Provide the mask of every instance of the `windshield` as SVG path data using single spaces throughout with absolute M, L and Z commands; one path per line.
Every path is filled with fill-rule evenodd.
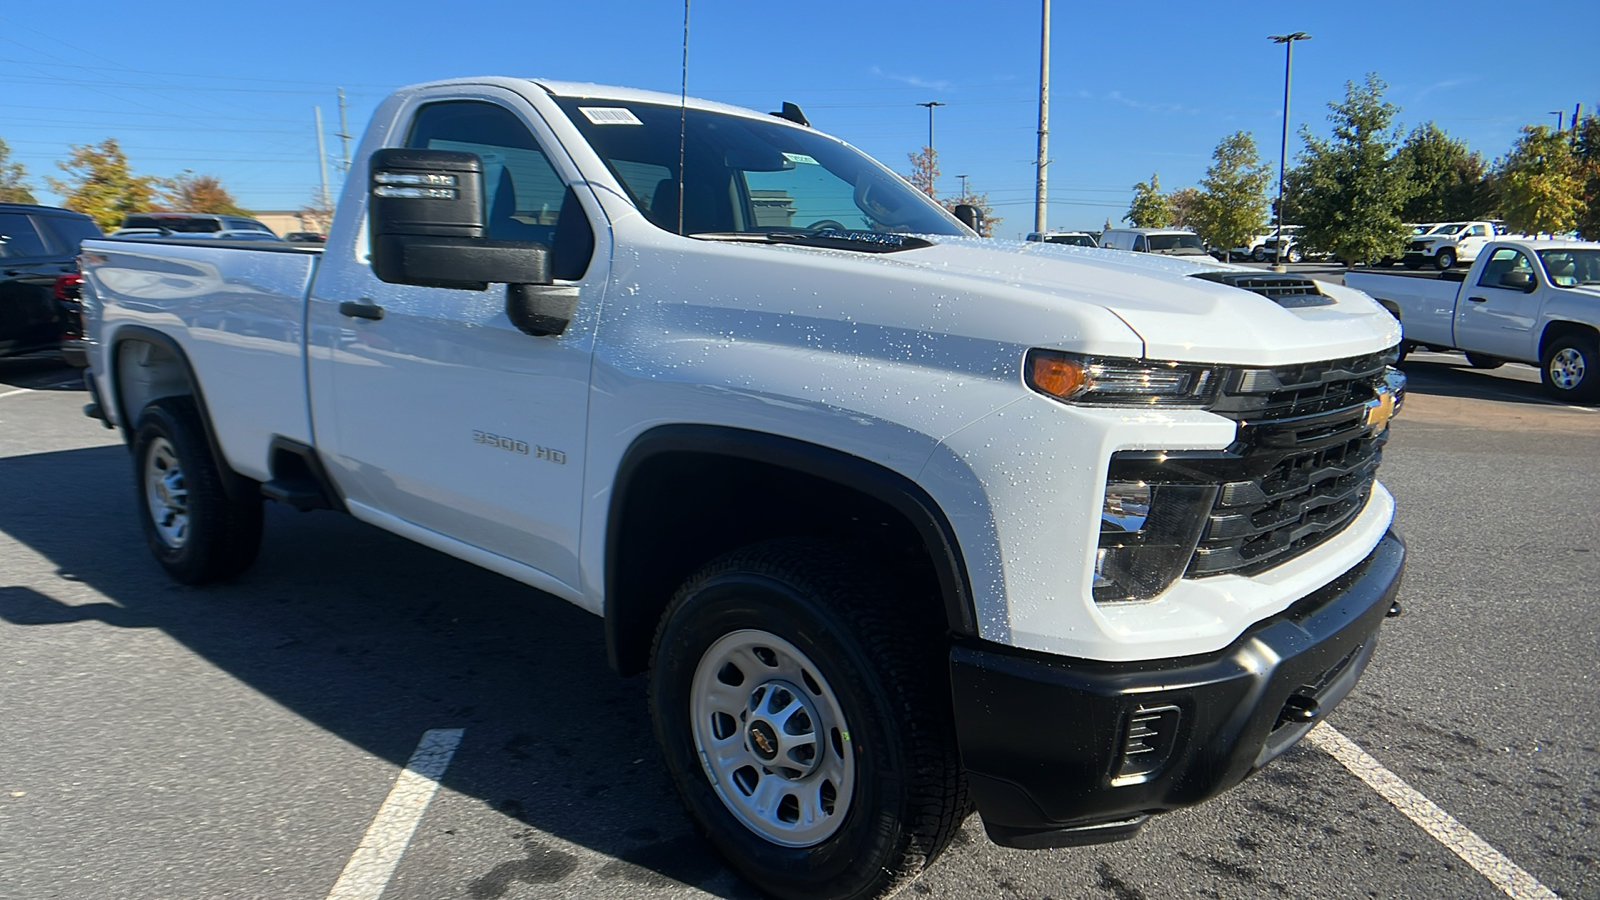
M 214 233 L 222 230 L 220 222 L 217 218 L 173 215 L 147 214 L 145 215 L 128 215 L 123 222 L 123 228 L 156 228 L 179 233 Z
M 1461 232 L 1466 226 L 1464 223 L 1447 223 L 1438 226 L 1427 234 L 1453 235 Z
M 832 230 L 963 236 L 966 232 L 923 194 L 858 151 L 834 139 L 788 124 L 689 108 L 683 115 L 682 234 L 813 233 Z M 680 108 L 673 106 L 558 97 L 559 104 L 650 221 L 669 232 L 679 232 Z
M 1147 238 L 1151 252 L 1183 253 L 1191 250 L 1201 254 L 1205 253 L 1205 245 L 1197 235 L 1191 234 L 1149 234 Z
M 1545 269 L 1549 281 L 1559 287 L 1600 284 L 1600 249 L 1550 249 L 1537 251 L 1538 256 Z
M 1057 234 L 1049 236 L 1045 239 L 1047 242 L 1074 246 L 1093 247 L 1097 246 L 1093 238 L 1087 235 L 1075 235 Z

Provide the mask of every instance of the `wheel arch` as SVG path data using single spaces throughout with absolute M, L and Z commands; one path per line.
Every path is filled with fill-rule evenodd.
M 1570 320 L 1559 319 L 1548 322 L 1541 333 L 1538 349 L 1538 364 L 1542 365 L 1547 354 L 1550 344 L 1559 339 L 1571 335 L 1585 336 L 1600 343 L 1600 329 L 1588 324 Z
M 606 525 L 604 622 L 608 659 L 615 670 L 626 676 L 645 671 L 656 626 L 680 583 L 709 560 L 734 548 L 774 537 L 816 533 L 816 529 L 841 529 L 834 537 L 913 544 L 904 549 L 919 555 L 912 576 L 923 579 L 938 601 L 921 612 L 942 615 L 949 631 L 967 636 L 977 633 L 970 581 L 954 528 L 934 499 L 912 480 L 879 464 L 845 452 L 789 437 L 724 426 L 667 424 L 637 437 L 623 456 L 614 477 Z

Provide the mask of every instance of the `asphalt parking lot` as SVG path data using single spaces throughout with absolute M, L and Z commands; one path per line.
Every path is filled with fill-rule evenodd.
M 344 517 L 270 506 L 262 558 L 238 583 L 196 590 L 171 584 L 147 554 L 134 515 L 130 463 L 118 436 L 79 414 L 85 397 L 73 372 L 48 359 L 0 360 L 0 898 L 347 898 L 754 897 L 691 832 L 653 747 L 642 679 L 619 680 L 607 670 L 600 622 L 565 603 Z M 1412 394 L 1395 424 L 1381 475 L 1399 502 L 1398 526 L 1411 546 L 1402 617 L 1387 622 L 1372 668 L 1324 730 L 1215 803 L 1154 820 L 1137 839 L 1116 845 L 1030 853 L 995 848 L 971 818 L 954 846 L 905 896 L 1040 898 L 1600 897 L 1600 684 L 1600 410 L 1548 402 L 1528 366 L 1471 371 L 1457 354 L 1417 353 L 1406 362 Z M 409 760 L 433 781 L 396 782 Z M 393 878 L 373 881 L 387 859 Z

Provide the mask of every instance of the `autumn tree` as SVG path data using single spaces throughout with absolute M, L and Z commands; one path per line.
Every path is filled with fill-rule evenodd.
M 923 147 L 919 152 L 907 154 L 912 166 L 912 172 L 908 179 L 913 186 L 932 198 L 936 197 L 935 190 L 935 181 L 939 173 L 937 153 L 932 147 Z
M 979 234 L 984 237 L 993 237 L 995 228 L 1004 218 L 995 215 L 986 192 L 973 192 L 963 187 L 963 191 L 958 197 L 937 201 L 953 214 L 959 205 L 967 205 L 976 208 L 981 216 Z
M 1253 236 L 1262 232 L 1269 208 L 1266 192 L 1271 182 L 1270 167 L 1261 161 L 1252 134 L 1241 131 L 1225 137 L 1213 151 L 1213 162 L 1202 181 L 1198 204 L 1192 223 L 1211 245 L 1225 249 L 1247 245 Z
M 1310 250 L 1328 253 L 1349 262 L 1401 257 L 1409 232 L 1401 211 L 1414 190 L 1404 161 L 1395 157 L 1401 134 L 1393 123 L 1398 108 L 1382 99 L 1387 86 L 1375 73 L 1369 73 L 1362 84 L 1347 82 L 1347 97 L 1341 102 L 1329 102 L 1332 137 L 1320 138 L 1301 128 L 1306 148 L 1300 155 L 1302 184 L 1294 200 L 1302 228 L 1297 238 Z
M 1577 225 L 1578 232 L 1586 240 L 1600 240 L 1600 117 L 1591 114 L 1574 125 L 1574 149 L 1578 162 L 1578 174 L 1583 183 L 1582 194 L 1582 204 Z
M 1553 233 L 1569 231 L 1576 227 L 1581 210 L 1583 184 L 1571 142 L 1566 135 L 1541 125 L 1524 127 L 1520 138 L 1500 166 L 1501 211 L 1507 227 L 1511 232 L 1534 233 Z
M 1174 227 L 1195 227 L 1200 216 L 1199 209 L 1202 193 L 1194 187 L 1185 187 L 1170 192 L 1167 196 L 1168 205 L 1171 210 L 1171 219 L 1170 224 Z
M 66 179 L 46 178 L 52 190 L 64 196 L 63 207 L 90 215 L 103 230 L 119 227 L 125 215 L 150 209 L 153 203 L 159 178 L 133 175 L 125 155 L 115 138 L 107 138 L 99 144 L 72 145 L 70 159 L 56 163 L 68 175 Z
M 297 215 L 304 223 L 308 223 L 313 231 L 326 234 L 330 229 L 335 210 L 335 205 L 324 197 L 323 193 L 319 190 L 313 190 L 309 202 L 297 211 Z
M 251 212 L 239 206 L 231 194 L 221 183 L 217 177 L 210 175 L 197 175 L 191 170 L 186 170 L 181 175 L 160 181 L 159 207 L 169 210 L 243 216 L 250 216 Z
M 1166 195 L 1161 192 L 1158 175 L 1153 173 L 1149 183 L 1141 182 L 1134 186 L 1134 195 L 1128 213 L 1121 218 L 1135 227 L 1157 228 L 1165 227 L 1171 222 L 1172 216 L 1171 206 Z
M 27 183 L 25 167 L 21 164 L 10 160 L 10 147 L 0 139 L 0 202 L 35 204 L 37 201 Z
M 1480 154 L 1470 151 L 1465 143 L 1451 137 L 1434 123 L 1429 122 L 1412 130 L 1395 154 L 1412 183 L 1412 196 L 1403 205 L 1401 215 L 1406 222 L 1424 223 L 1485 218 L 1494 208 L 1495 200 L 1488 176 L 1488 167 Z

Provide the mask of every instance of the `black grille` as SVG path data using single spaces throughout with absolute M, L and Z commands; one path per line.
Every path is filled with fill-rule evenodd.
M 1320 292 L 1314 280 L 1303 277 L 1260 272 L 1215 271 L 1196 274 L 1192 277 L 1215 282 L 1245 290 L 1264 296 L 1287 308 L 1331 305 L 1336 301 Z
M 1287 561 L 1341 532 L 1368 502 L 1388 429 L 1375 432 L 1367 425 L 1367 405 L 1377 394 L 1391 356 L 1380 354 L 1273 369 L 1245 370 L 1232 373 L 1213 410 L 1240 421 L 1239 438 L 1227 453 L 1239 461 L 1239 478 L 1224 482 L 1186 573 L 1193 577 L 1227 573 L 1252 574 Z

